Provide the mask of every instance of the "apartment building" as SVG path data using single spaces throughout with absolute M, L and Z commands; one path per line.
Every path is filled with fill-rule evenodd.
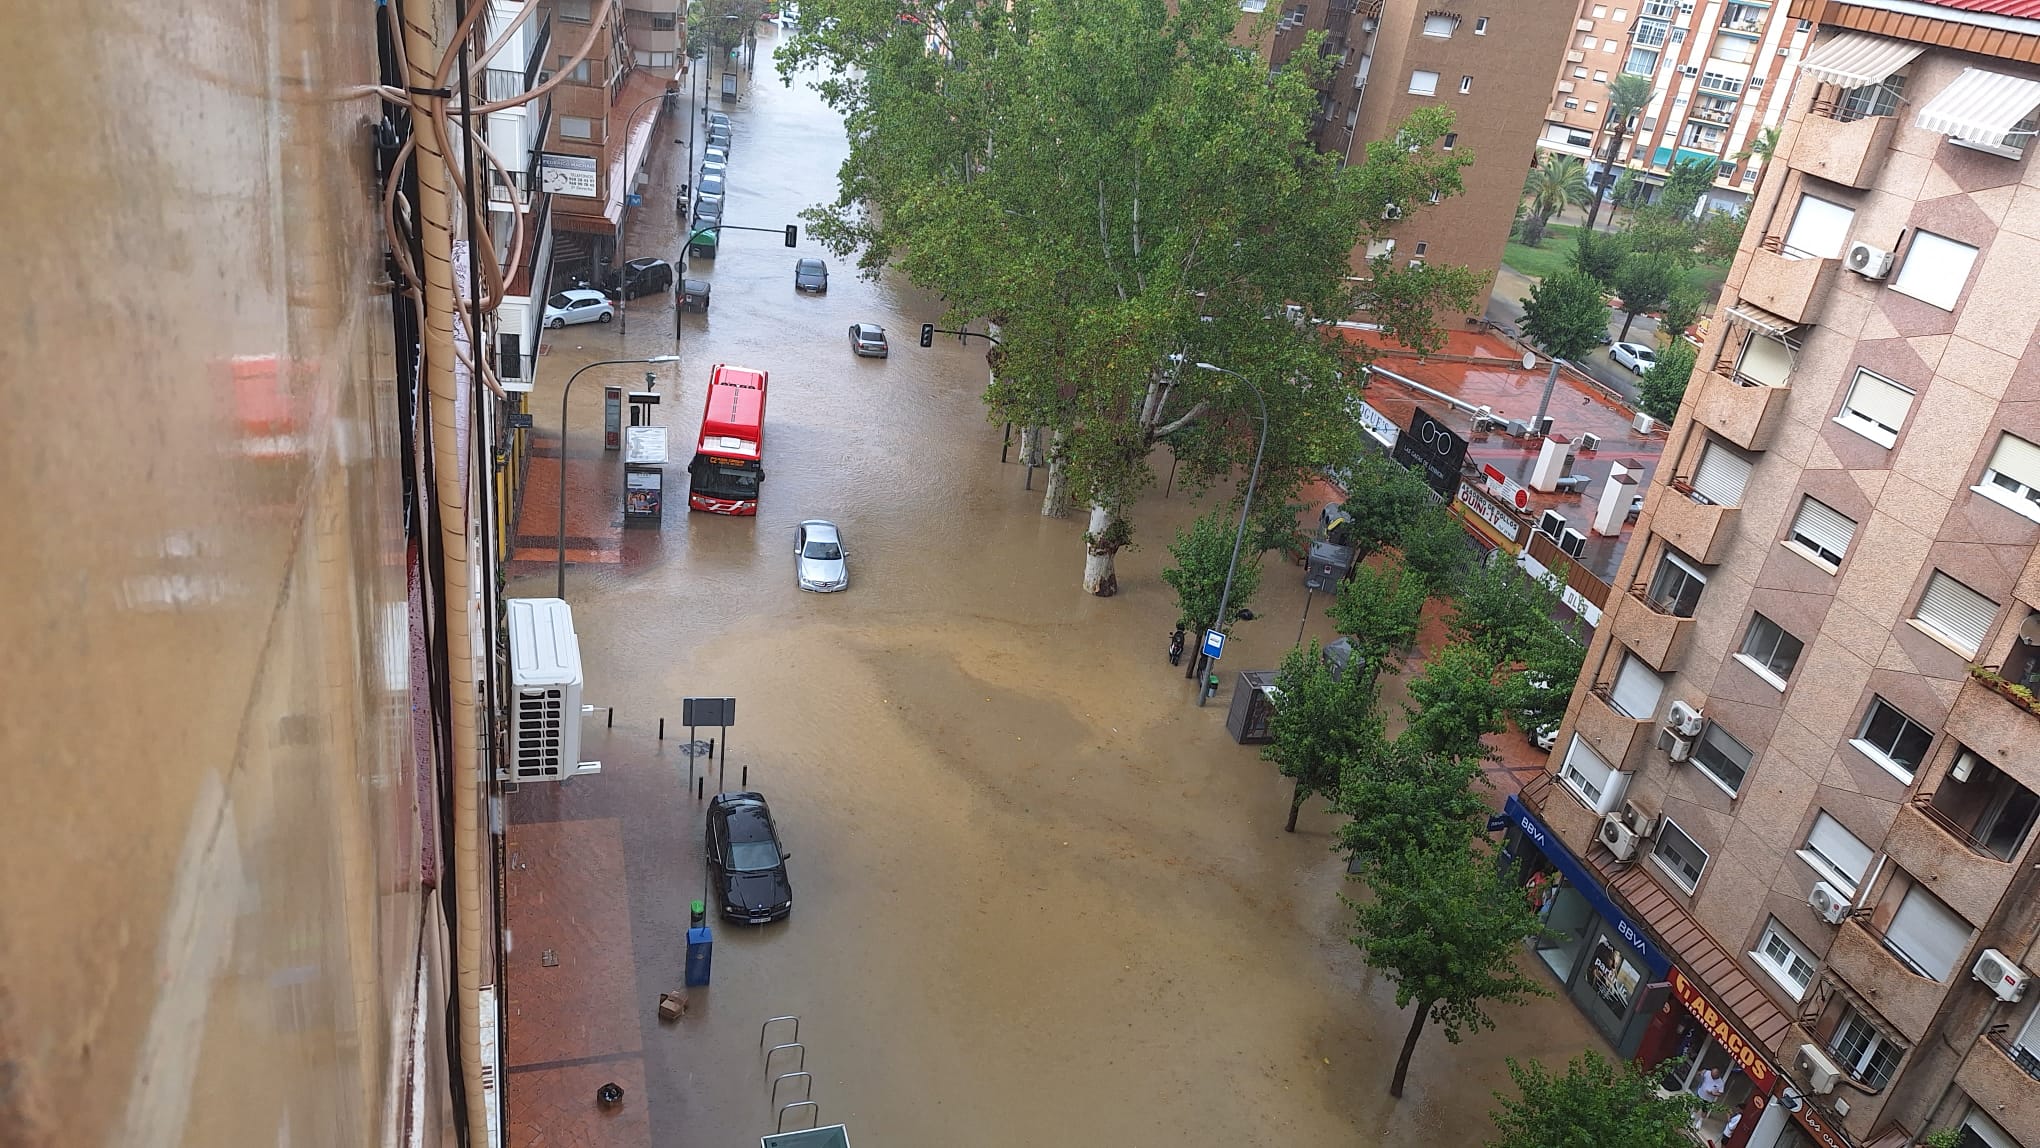
M 1545 895 L 1553 935 L 1538 948 L 1544 962 L 1623 1054 L 1670 1063 L 1673 1085 L 1710 1066 L 1734 1070 L 1707 1133 L 1725 1145 L 1895 1145 L 1957 1127 L 1966 1146 L 2040 1148 L 2040 949 L 2040 702 L 2040 291 L 2040 166 L 2032 155 L 2040 88 L 2040 7 L 2027 0 L 1795 0 L 1788 16 L 1818 25 L 1786 105 L 1782 142 L 1752 204 L 1752 220 L 1617 583 L 1620 597 L 1596 635 L 1546 777 L 1511 804 L 1510 848 Z
M 1671 165 L 1702 161 L 1716 165 L 1717 176 L 1708 201 L 1714 210 L 1745 207 L 1766 163 L 1760 144 L 1766 129 L 1780 125 L 1798 61 L 1810 39 L 1812 23 L 1792 17 L 1771 0 L 1580 0 L 1538 142 L 1541 149 L 1583 158 L 1592 177 L 1614 180 L 1625 167 L 1646 184 L 1661 185 Z M 1649 103 L 1635 118 L 1616 155 L 1611 156 L 1609 86 L 1624 74 L 1649 77 L 1654 89 Z
M 1432 261 L 1471 267 L 1493 281 L 1513 219 L 1523 174 L 1533 161 L 1543 102 L 1549 86 L 1548 61 L 1560 54 L 1571 0 L 1535 0 L 1505 5 L 1429 8 L 1407 0 L 1290 0 L 1273 30 L 1264 35 L 1260 48 L 1275 67 L 1286 63 L 1312 29 L 1326 32 L 1320 51 L 1339 62 L 1326 80 L 1312 136 L 1321 149 L 1339 152 L 1351 163 L 1364 155 L 1366 142 L 1385 138 L 1417 107 L 1441 103 L 1455 111 L 1455 130 L 1444 146 L 1467 149 L 1475 156 L 1463 194 L 1414 213 L 1386 245 L 1396 259 Z M 1483 315 L 1489 294 L 1484 290 L 1464 316 L 1446 317 L 1450 323 Z M 1353 253 L 1356 271 L 1376 252 L 1360 248 Z M 1262 12 L 1267 0 L 1242 0 L 1245 13 Z
M 498 378 L 527 390 L 535 372 L 540 325 L 553 257 L 551 194 L 537 177 L 544 162 L 545 143 L 553 125 L 553 92 L 532 101 L 487 113 L 486 128 L 490 149 L 504 166 L 506 179 L 490 180 L 488 226 L 502 269 L 514 270 L 497 313 L 495 340 Z M 548 74 L 554 49 L 552 9 L 543 5 L 520 24 L 517 19 L 523 5 L 515 0 L 492 0 L 480 33 L 486 42 L 506 45 L 480 72 L 480 97 L 489 103 L 511 99 L 536 89 Z

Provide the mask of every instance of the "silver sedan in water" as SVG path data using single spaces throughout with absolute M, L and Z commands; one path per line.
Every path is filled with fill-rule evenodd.
M 796 540 L 796 575 L 798 587 L 803 590 L 826 593 L 846 590 L 848 582 L 847 557 L 837 526 L 827 520 L 807 520 L 798 524 Z

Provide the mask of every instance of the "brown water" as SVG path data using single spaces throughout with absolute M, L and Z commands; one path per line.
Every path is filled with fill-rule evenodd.
M 727 360 L 772 371 L 765 486 L 757 520 L 688 515 L 673 473 L 664 530 L 626 533 L 623 564 L 569 570 L 590 703 L 616 706 L 616 728 L 584 746 L 606 769 L 561 789 L 530 786 L 510 800 L 513 851 L 564 821 L 590 821 L 619 842 L 629 905 L 567 926 L 532 900 L 510 906 L 512 1031 L 610 947 L 628 944 L 636 983 L 584 1007 L 635 1010 L 636 1028 L 583 1049 L 548 1045 L 551 1061 L 603 1055 L 612 1077 L 643 1071 L 632 1122 L 591 1126 L 588 1143 L 655 1143 L 742 1144 L 773 1126 L 757 1044 L 764 1017 L 797 1014 L 823 1123 L 845 1122 L 865 1145 L 1466 1145 L 1481 1140 L 1505 1055 L 1562 1059 L 1593 1040 L 1578 1013 L 1559 1001 L 1499 1010 L 1500 1030 L 1456 1047 L 1427 1034 L 1399 1104 L 1385 1090 L 1407 1017 L 1348 942 L 1343 863 L 1331 850 L 1333 821 L 1312 804 L 1295 835 L 1282 834 L 1287 784 L 1222 728 L 1232 671 L 1276 665 L 1302 620 L 1301 572 L 1279 567 L 1225 660 L 1227 688 L 1202 710 L 1164 655 L 1174 604 L 1157 577 L 1169 535 L 1197 509 L 1180 491 L 1144 501 L 1115 600 L 1081 593 L 1082 519 L 1043 519 L 1020 466 L 1000 464 L 1001 429 L 984 419 L 982 351 L 945 338 L 923 351 L 914 336 L 940 307 L 894 279 L 861 282 L 837 259 L 826 298 L 794 296 L 791 252 L 770 235 L 725 239 L 709 317 L 688 317 L 680 395 L 659 409 L 677 444 L 692 443 L 708 363 Z M 794 917 L 761 930 L 717 925 L 716 980 L 677 1027 L 651 1018 L 658 990 L 678 986 L 686 899 L 701 895 L 700 806 L 683 790 L 679 699 L 690 694 L 738 698 L 726 777 L 767 793 L 793 856 Z M 837 120 L 804 89 L 787 90 L 761 73 L 736 110 L 729 221 L 776 227 L 831 194 L 844 147 Z M 671 351 L 671 315 L 643 299 L 627 337 L 592 326 L 559 332 L 539 389 L 541 430 L 568 368 L 609 354 Z M 837 520 L 851 554 L 852 588 L 834 596 L 800 594 L 792 580 L 793 525 L 807 516 Z M 513 1068 L 507 1085 L 517 1143 L 564 1143 L 566 1116 L 532 1128 L 536 1092 L 570 1068 Z M 890 360 L 853 359 L 844 330 L 858 320 L 883 322 L 894 342 Z M 513 894 L 571 883 L 572 858 L 551 855 L 513 877 Z M 577 394 L 574 459 L 596 459 L 598 400 Z M 671 254 L 671 220 L 656 220 L 628 254 Z M 650 203 L 669 203 L 673 156 L 657 155 Z M 550 595 L 551 571 L 513 580 L 512 595 Z M 663 749 L 650 734 L 657 716 L 670 719 Z

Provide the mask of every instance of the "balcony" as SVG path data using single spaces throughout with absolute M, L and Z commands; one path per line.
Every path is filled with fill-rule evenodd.
M 1675 668 L 1684 653 L 1695 625 L 1693 617 L 1680 617 L 1664 611 L 1646 597 L 1644 587 L 1639 585 L 1621 597 L 1616 609 L 1616 637 L 1654 669 L 1664 671 Z
M 1791 258 L 1782 253 L 1783 236 L 1766 237 L 1754 252 L 1741 292 L 1743 299 L 1792 323 L 1807 325 L 1814 322 L 1840 264 L 1838 259 Z
M 1971 667 L 1972 681 L 1963 684 L 1944 726 L 1946 733 L 2000 767 L 2029 789 L 2040 790 L 2040 762 L 2028 762 L 2033 757 L 2030 748 L 2040 728 L 2033 723 L 2040 719 L 2039 704 L 2029 700 L 2032 692 L 1990 667 Z
M 1619 771 L 1628 772 L 1637 768 L 1636 758 L 1650 745 L 1656 729 L 1655 720 L 1633 718 L 1612 708 L 1610 685 L 1603 683 L 1592 687 L 1591 697 L 1580 706 L 1573 731 L 1590 745 Z
M 1690 119 L 1713 125 L 1727 126 L 1732 124 L 1735 116 L 1735 109 L 1731 106 L 1726 107 L 1709 105 L 1694 108 L 1689 114 Z
M 1978 839 L 1929 794 L 1921 794 L 1900 807 L 1883 847 L 1892 860 L 1909 872 L 1928 875 L 1930 890 L 1958 912 L 1973 920 L 1988 920 L 2016 870 L 2012 864 L 1987 854 Z M 1973 811 L 1963 818 L 1974 823 Z
M 1793 168 L 1854 188 L 1868 188 L 1873 184 L 1890 149 L 1899 122 L 1895 116 L 1886 115 L 1844 119 L 1833 101 L 1816 101 L 1810 114 L 1803 121 L 1789 160 Z
M 1768 448 L 1773 431 L 1780 422 L 1790 391 L 1789 386 L 1767 385 L 1747 380 L 1738 374 L 1734 361 L 1724 359 L 1703 376 L 1700 393 L 1695 408 L 1695 417 L 1726 439 L 1747 450 L 1760 451 Z
M 1840 926 L 1828 955 L 1828 967 L 1865 998 L 1912 1044 L 1920 1043 L 1948 987 L 1914 972 L 1886 948 L 1881 935 L 1861 920 L 1852 918 Z M 1952 976 L 1966 977 L 1967 969 L 1958 969 Z
M 1964 1092 L 2022 1144 L 2040 1144 L 2040 1055 L 2004 1032 L 1994 1031 L 1977 1040 L 1958 1068 L 1954 1079 Z M 2031 1042 L 2035 1034 L 2023 1038 Z
M 1705 502 L 1695 497 L 1690 487 L 1682 479 L 1675 479 L 1671 485 L 1671 491 L 1654 502 L 1653 531 L 1682 553 L 1703 564 L 1714 565 L 1720 562 L 1734 533 L 1740 509 Z
M 1768 7 L 1741 3 L 1730 3 L 1725 5 L 1718 25 L 1720 31 L 1732 34 L 1756 38 L 1761 37 L 1766 26 L 1769 11 Z

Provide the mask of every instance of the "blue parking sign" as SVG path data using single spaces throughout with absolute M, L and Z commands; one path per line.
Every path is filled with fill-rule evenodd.
M 1226 638 L 1225 634 L 1216 629 L 1208 629 L 1205 633 L 1203 644 L 1203 653 L 1215 661 L 1221 657 Z

